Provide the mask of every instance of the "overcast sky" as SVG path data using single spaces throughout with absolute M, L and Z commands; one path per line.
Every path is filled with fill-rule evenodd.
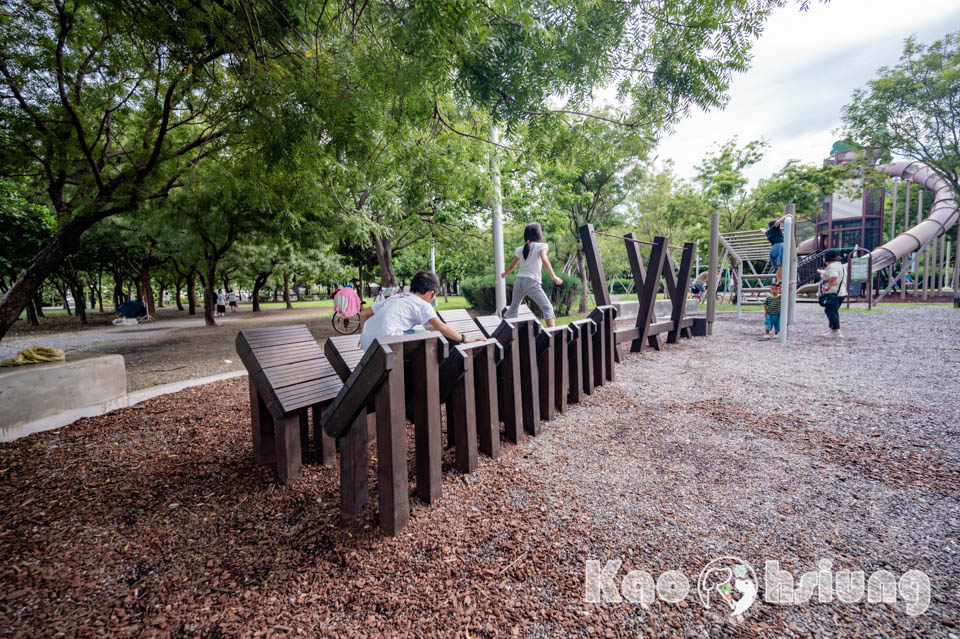
M 657 156 L 674 160 L 678 176 L 689 179 L 705 154 L 717 145 L 737 135 L 740 143 L 763 137 L 771 144 L 763 161 L 748 172 L 752 182 L 779 170 L 789 158 L 817 164 L 828 154 L 840 125 L 840 109 L 848 102 L 853 90 L 866 84 L 881 66 L 897 64 L 905 37 L 915 34 L 921 42 L 929 43 L 952 31 L 960 30 L 960 0 L 832 0 L 827 4 L 812 3 L 808 12 L 800 13 L 794 3 L 774 13 L 754 48 L 751 69 L 733 79 L 729 103 L 723 111 L 696 112 L 678 126 L 676 133 L 660 141 Z

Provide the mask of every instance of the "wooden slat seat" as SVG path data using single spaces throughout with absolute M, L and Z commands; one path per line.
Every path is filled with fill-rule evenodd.
M 236 339 L 237 352 L 249 375 L 254 454 L 256 463 L 263 465 L 275 463 L 282 483 L 290 483 L 300 475 L 303 451 L 309 447 L 309 409 L 313 408 L 315 425 L 321 410 L 335 398 L 344 385 L 305 325 L 240 330 Z M 335 454 L 333 439 L 321 438 L 317 456 L 325 463 L 330 463 Z

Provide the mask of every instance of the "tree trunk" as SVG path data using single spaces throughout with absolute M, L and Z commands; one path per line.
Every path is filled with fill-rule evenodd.
M 33 326 L 39 326 L 39 322 L 37 316 L 34 300 L 30 299 L 26 305 L 27 317 L 29 324 Z
M 298 302 L 303 302 L 302 287 L 299 281 L 295 277 L 294 284 L 294 289 Z
M 95 223 L 96 219 L 84 218 L 67 224 L 56 233 L 36 255 L 11 286 L 0 298 L 0 341 L 19 316 L 36 290 L 41 286 L 45 279 L 53 273 L 66 257 L 78 249 L 83 232 Z
M 83 281 L 72 281 L 70 286 L 74 300 L 75 313 L 79 317 L 81 325 L 87 325 L 88 323 L 86 311 L 85 287 Z
M 88 286 L 90 298 L 89 296 L 90 301 L 89 306 L 92 309 L 96 309 L 97 302 L 96 291 L 96 287 L 93 282 L 89 282 L 87 286 Z
M 448 293 L 449 283 L 445 281 L 442 285 L 442 290 L 445 304 L 446 303 L 448 302 Z
M 257 274 L 252 292 L 252 298 L 253 312 L 260 312 L 260 292 L 272 272 L 271 270 L 267 272 L 262 272 Z
M 283 298 L 285 305 L 286 309 L 293 309 L 291 301 L 289 283 L 289 276 L 287 272 L 283 272 Z
M 140 284 L 143 291 L 143 299 L 148 315 L 155 315 L 155 302 L 154 295 L 151 283 L 150 272 L 150 261 L 145 261 L 141 265 L 139 272 Z
M 397 288 L 398 282 L 392 262 L 392 240 L 389 238 L 382 238 L 373 233 L 372 238 L 374 247 L 381 271 L 381 286 Z
M 587 280 L 587 272 L 585 262 L 585 255 L 581 247 L 577 252 L 577 268 L 581 283 L 580 303 L 578 312 L 584 315 L 587 311 L 588 305 Z
M 222 277 L 223 281 L 223 289 L 224 293 L 228 292 L 229 291 L 231 287 L 229 285 L 228 277 L 229 276 L 225 275 Z
M 158 280 L 157 301 L 157 308 L 164 308 L 164 296 L 166 288 L 166 283 Z
M 175 289 L 176 305 L 179 312 L 184 310 L 181 297 L 183 282 L 182 278 L 178 277 L 174 283 Z
M 187 277 L 188 315 L 196 315 L 197 300 L 196 297 L 196 285 L 197 275 L 196 271 L 191 270 Z
M 67 295 L 67 289 L 61 280 L 57 279 L 55 281 L 55 287 L 57 291 L 60 295 L 62 299 L 63 305 L 64 310 L 66 311 L 68 316 L 72 315 L 71 309 L 68 302 Z
M 216 266 L 216 261 L 210 261 L 207 265 L 207 273 L 204 279 L 204 318 L 206 326 L 216 326 L 214 314 L 216 303 L 216 294 L 214 290 Z
M 102 279 L 102 268 L 98 273 L 97 285 L 96 287 L 97 297 L 97 301 L 100 313 L 104 312 L 103 302 Z
M 38 291 L 33 297 L 33 302 L 37 316 L 40 318 L 45 317 L 43 310 L 43 288 L 41 287 Z

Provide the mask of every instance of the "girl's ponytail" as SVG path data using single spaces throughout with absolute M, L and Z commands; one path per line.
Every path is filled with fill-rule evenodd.
M 531 242 L 538 242 L 542 241 L 542 233 L 540 225 L 534 222 L 527 225 L 524 231 L 524 238 L 525 244 L 522 251 L 523 259 L 526 260 L 529 255 Z

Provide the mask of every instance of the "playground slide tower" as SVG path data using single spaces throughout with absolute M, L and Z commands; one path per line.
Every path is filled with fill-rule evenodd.
M 923 164 L 915 162 L 902 162 L 875 167 L 893 177 L 911 181 L 934 193 L 934 201 L 926 218 L 911 228 L 901 233 L 886 243 L 872 251 L 873 268 L 875 272 L 923 248 L 954 226 L 958 220 L 957 203 L 952 187 L 947 181 L 937 176 L 933 170 Z M 798 254 L 809 254 L 822 249 L 816 245 L 819 238 L 815 237 L 802 242 L 798 247 Z

